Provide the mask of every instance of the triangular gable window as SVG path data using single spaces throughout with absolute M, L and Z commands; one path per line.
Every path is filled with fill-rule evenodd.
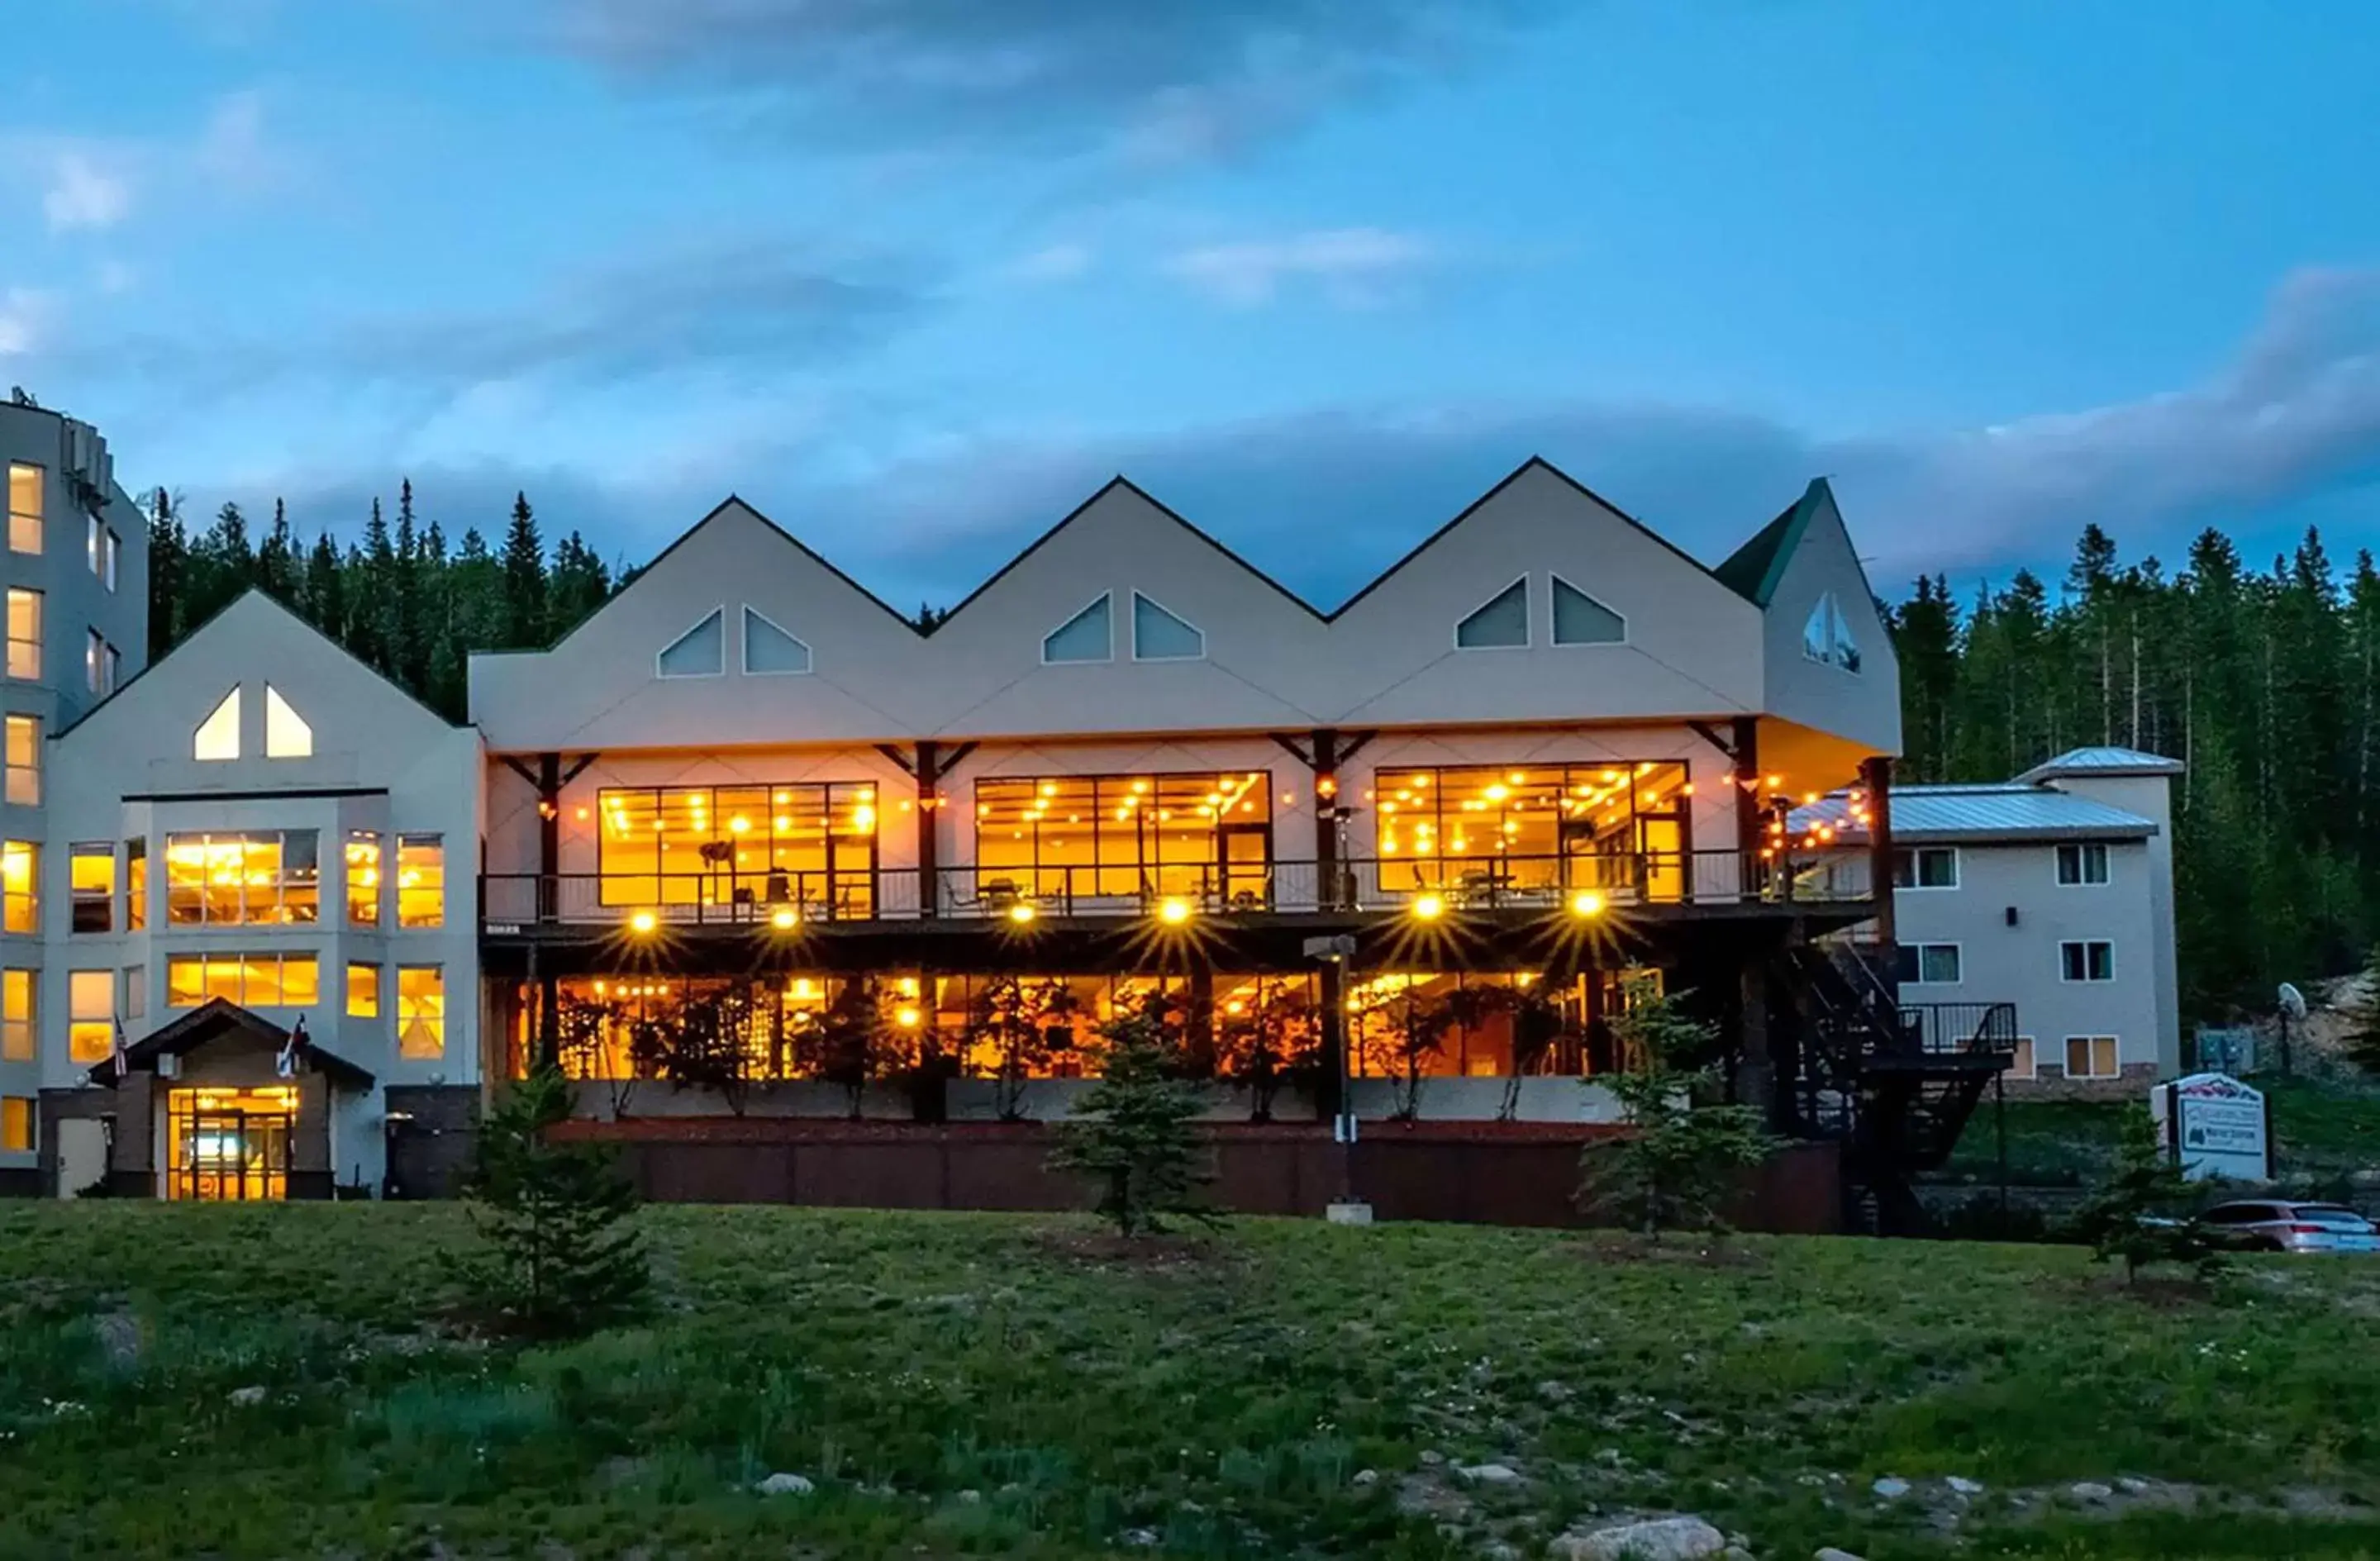
M 310 724 L 302 719 L 273 686 L 267 683 L 265 689 L 265 754 L 268 758 L 300 758 L 311 756 L 313 750 L 313 734 Z
M 1096 662 L 1112 659 L 1111 595 L 1104 593 L 1042 640 L 1042 659 L 1045 663 Z
M 1524 647 L 1530 643 L 1526 590 L 1527 577 L 1524 575 L 1460 622 L 1455 628 L 1455 647 L 1463 649 Z
M 1558 646 L 1625 643 L 1627 627 L 1621 615 L 1558 576 L 1552 576 L 1553 643 Z
M 237 760 L 239 756 L 240 688 L 236 684 L 195 732 L 193 748 L 194 759 L 212 762 Z
M 743 611 L 743 672 L 749 675 L 807 674 L 813 669 L 810 647 L 748 605 Z
M 1134 659 L 1140 661 L 1204 659 L 1204 632 L 1137 591 L 1134 591 Z
M 657 658 L 657 675 L 662 678 L 687 678 L 722 675 L 724 671 L 723 610 L 716 609 L 660 652 Z
M 1838 667 L 1855 675 L 1862 670 L 1860 647 L 1841 615 L 1835 594 L 1828 592 L 1822 595 L 1805 623 L 1803 639 L 1805 659 Z

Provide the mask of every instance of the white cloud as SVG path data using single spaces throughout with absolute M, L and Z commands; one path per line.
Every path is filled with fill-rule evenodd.
M 1434 248 L 1420 237 L 1371 227 L 1314 231 L 1281 239 L 1218 244 L 1190 249 L 1163 261 L 1164 272 L 1226 305 L 1247 309 L 1271 301 L 1289 279 L 1305 279 L 1318 283 L 1333 302 L 1353 308 L 1380 303 L 1389 283 L 1431 261 Z
M 282 172 L 282 158 L 269 146 L 264 130 L 264 103 L 259 91 L 248 91 L 227 94 L 215 103 L 189 158 L 197 173 L 218 188 L 233 192 L 249 192 L 273 183 Z
M 52 232 L 110 228 L 124 220 L 130 212 L 131 191 L 128 177 L 103 170 L 91 152 L 81 150 L 61 150 L 53 160 L 48 186 L 43 194 L 43 208 Z
M 1085 274 L 1093 266 L 1095 256 L 1087 247 L 1077 243 L 1062 242 L 1051 245 L 1019 259 L 1007 267 L 1004 273 L 1009 280 L 1026 283 L 1051 283 L 1074 280 Z
M 42 343 L 53 313 L 54 301 L 47 292 L 19 287 L 0 290 L 0 358 L 28 355 L 34 351 Z

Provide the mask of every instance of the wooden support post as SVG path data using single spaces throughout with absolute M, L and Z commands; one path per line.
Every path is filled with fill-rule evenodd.
M 1345 962 L 1331 959 L 1320 964 L 1318 984 L 1321 1050 L 1315 1088 L 1318 1120 L 1330 1121 L 1343 1109 L 1343 1083 L 1348 1067 L 1345 1017 Z
M 540 924 L 551 923 L 559 914 L 560 791 L 562 786 L 559 753 L 550 751 L 538 755 L 539 877 L 536 898 L 537 918 Z
M 1733 722 L 1733 801 L 1737 823 L 1738 878 L 1741 899 L 1756 899 L 1766 889 L 1766 875 L 1760 871 L 1761 853 L 1766 843 L 1760 793 L 1762 776 L 1759 765 L 1758 718 L 1739 716 Z
M 1894 885 L 1894 851 L 1890 799 L 1894 763 L 1890 756 L 1877 756 L 1862 762 L 1861 781 L 1868 795 L 1871 885 L 1876 904 L 1878 941 L 1887 970 L 1892 969 L 1897 947 L 1897 921 Z
M 939 841 L 937 791 L 941 772 L 940 745 L 932 740 L 917 741 L 912 771 L 915 782 L 916 827 L 916 858 L 918 879 L 918 905 L 921 917 L 930 919 L 939 916 Z

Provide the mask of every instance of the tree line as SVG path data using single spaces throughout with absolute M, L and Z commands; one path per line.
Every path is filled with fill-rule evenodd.
M 2153 555 L 2127 564 L 2106 530 L 2086 526 L 2058 592 L 2030 570 L 1960 601 L 1941 575 L 1917 579 L 1912 596 L 1888 611 L 1902 675 L 1905 756 L 1898 771 L 1901 781 L 2002 780 L 2070 747 L 2109 744 L 2162 754 L 2189 767 L 2174 784 L 2177 928 L 2184 1021 L 2272 1010 L 2277 983 L 2347 973 L 2364 963 L 2380 904 L 2380 578 L 2367 549 L 2341 576 L 2313 529 L 2267 570 L 2250 568 L 2223 532 L 2203 530 L 2172 574 Z

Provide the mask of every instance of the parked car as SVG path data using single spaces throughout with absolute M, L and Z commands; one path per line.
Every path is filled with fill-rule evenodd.
M 2242 1200 L 2216 1204 L 2199 1216 L 2199 1220 L 2228 1243 L 2243 1249 L 2319 1253 L 2338 1252 L 2364 1253 L 2380 1252 L 2380 1227 L 2351 1209 L 2336 1204 L 2255 1200 Z

